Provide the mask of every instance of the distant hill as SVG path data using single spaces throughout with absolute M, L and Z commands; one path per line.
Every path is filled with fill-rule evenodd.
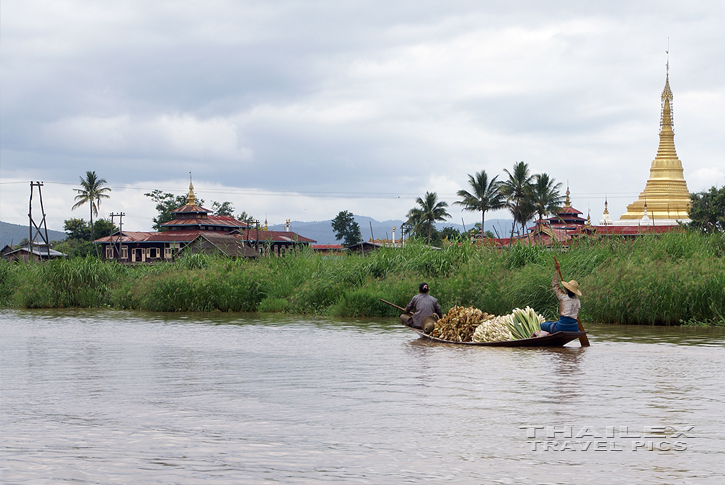
M 317 244 L 338 244 L 342 242 L 335 239 L 335 235 L 331 225 L 332 220 L 308 222 L 291 221 L 289 230 L 303 236 L 315 240 Z M 354 215 L 355 220 L 360 227 L 363 240 L 368 241 L 371 237 L 388 239 L 392 237 L 392 228 L 396 226 L 396 238 L 400 238 L 400 227 L 404 221 L 398 220 L 377 221 L 369 217 Z M 485 221 L 485 229 L 494 233 L 498 232 L 500 237 L 507 237 L 511 229 L 512 220 L 502 219 L 494 219 Z M 448 227 L 452 227 L 458 231 L 463 231 L 463 225 L 448 222 L 435 224 L 439 230 Z M 284 231 L 284 225 L 268 226 L 272 230 Z M 470 230 L 474 225 L 466 226 L 465 230 Z
M 4 247 L 6 245 L 15 245 L 19 244 L 21 240 L 29 238 L 29 225 L 20 225 L 2 222 L 0 222 L 0 247 Z M 48 229 L 48 237 L 50 241 L 57 241 L 64 240 L 66 236 L 65 232 L 62 232 Z

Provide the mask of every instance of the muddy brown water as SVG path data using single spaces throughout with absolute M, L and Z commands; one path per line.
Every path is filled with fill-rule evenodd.
M 157 484 L 360 483 L 554 484 L 725 483 L 725 329 L 635 327 L 586 324 L 592 346 L 581 350 L 576 341 L 561 349 L 532 349 L 459 347 L 426 342 L 391 319 L 339 319 L 302 316 L 243 314 L 158 314 L 100 310 L 0 311 L 0 483 L 134 483 Z

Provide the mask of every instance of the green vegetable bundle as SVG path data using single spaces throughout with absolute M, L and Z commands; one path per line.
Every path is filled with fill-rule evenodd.
M 543 316 L 539 315 L 531 308 L 527 306 L 525 309 L 515 308 L 507 321 L 507 323 L 513 339 L 520 339 L 531 338 L 534 332 L 539 331 L 544 320 Z

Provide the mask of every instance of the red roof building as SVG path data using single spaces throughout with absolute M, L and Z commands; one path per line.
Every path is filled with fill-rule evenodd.
M 102 246 L 104 259 L 114 259 L 130 263 L 170 260 L 183 253 L 205 253 L 220 254 L 232 257 L 254 257 L 266 254 L 282 254 L 297 247 L 308 245 L 316 241 L 289 231 L 270 231 L 251 226 L 230 216 L 209 215 L 211 211 L 196 204 L 192 183 L 186 204 L 172 212 L 176 218 L 171 221 L 161 224 L 162 230 L 158 232 L 145 232 L 119 231 L 109 236 L 94 241 Z

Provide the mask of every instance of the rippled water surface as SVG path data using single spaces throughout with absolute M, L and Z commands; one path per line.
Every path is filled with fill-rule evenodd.
M 576 342 L 555 350 L 464 347 L 428 343 L 390 320 L 344 320 L 294 316 L 230 314 L 174 315 L 108 311 L 1 311 L 0 316 L 0 482 L 5 483 L 218 483 L 449 483 L 556 484 L 725 483 L 725 330 L 588 325 L 592 346 L 581 350 Z

